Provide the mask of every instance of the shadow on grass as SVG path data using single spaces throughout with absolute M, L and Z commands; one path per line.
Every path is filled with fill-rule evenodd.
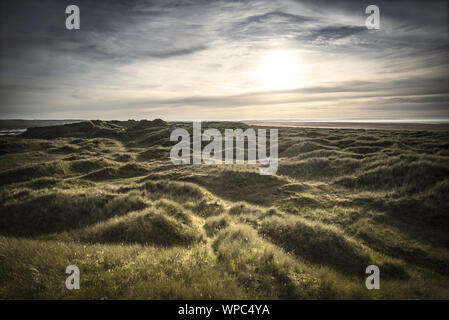
M 0 234 L 14 236 L 19 236 L 24 237 L 66 231 L 86 226 L 100 221 L 105 220 L 117 215 L 122 215 L 134 210 L 142 209 L 147 206 L 145 200 L 137 196 L 131 195 L 126 195 L 120 196 L 106 193 L 80 194 L 57 192 L 37 196 L 33 198 L 13 203 L 0 207 Z

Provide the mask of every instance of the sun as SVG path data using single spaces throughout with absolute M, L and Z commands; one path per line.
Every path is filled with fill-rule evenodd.
M 294 52 L 286 50 L 279 50 L 270 52 L 261 58 L 260 62 L 255 74 L 257 81 L 262 88 L 266 90 L 284 90 L 301 86 L 301 76 L 304 70 L 304 66 Z

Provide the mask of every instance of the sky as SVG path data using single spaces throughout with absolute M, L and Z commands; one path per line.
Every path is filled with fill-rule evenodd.
M 146 119 L 161 118 L 167 120 L 272 120 L 288 119 L 311 120 L 370 119 L 449 119 L 449 44 L 448 1 L 350 1 L 332 0 L 298 1 L 292 0 L 248 1 L 182 0 L 147 0 L 19 1 L 1 0 L 0 8 L 0 119 Z M 65 8 L 73 3 L 80 8 L 80 30 L 67 30 Z M 380 30 L 367 30 L 365 8 L 372 3 L 380 8 Z

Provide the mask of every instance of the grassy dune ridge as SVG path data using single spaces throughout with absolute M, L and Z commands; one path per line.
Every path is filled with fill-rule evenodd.
M 167 123 L 161 120 L 147 121 L 101 121 L 97 120 L 50 127 L 31 128 L 19 137 L 0 137 L 0 298 L 125 299 L 215 299 L 219 298 L 268 299 L 386 299 L 449 298 L 449 132 L 295 128 L 279 127 L 279 168 L 275 176 L 260 176 L 256 165 L 173 165 L 170 160 L 170 132 L 179 126 L 191 132 L 191 123 Z M 365 268 L 371 264 L 379 265 L 381 272 L 381 289 L 369 291 L 365 287 Z M 65 267 L 76 264 L 81 269 L 81 289 L 69 291 L 65 287 Z M 243 123 L 212 122 L 203 124 L 203 129 L 247 128 Z

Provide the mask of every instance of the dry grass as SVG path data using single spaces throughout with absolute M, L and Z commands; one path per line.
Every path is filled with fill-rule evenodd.
M 0 298 L 125 299 L 216 299 L 220 298 L 291 299 L 406 299 L 449 298 L 449 142 L 448 132 L 421 132 L 337 129 L 283 128 L 279 130 L 279 169 L 276 176 L 259 176 L 256 166 L 216 165 L 173 166 L 168 157 L 170 132 L 176 127 L 192 128 L 186 123 L 168 124 L 162 121 L 92 122 L 33 129 L 22 137 L 1 137 L 0 143 Z M 364 287 L 365 267 L 374 263 L 381 268 L 381 290 L 369 291 Z M 65 290 L 65 267 L 71 263 L 81 268 L 81 291 Z M 202 129 L 244 127 L 243 123 L 205 123 Z

